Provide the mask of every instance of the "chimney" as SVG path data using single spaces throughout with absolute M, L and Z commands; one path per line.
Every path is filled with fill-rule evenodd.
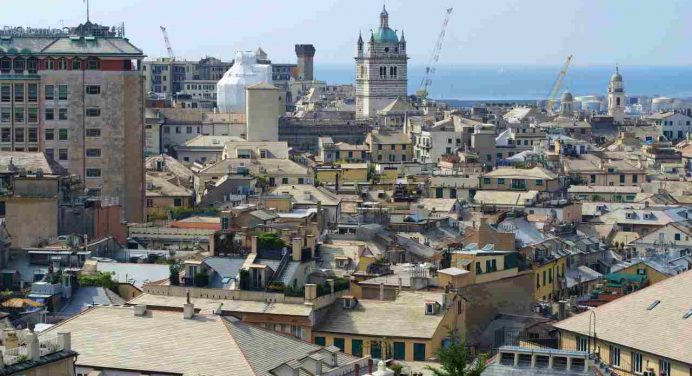
M 145 315 L 146 311 L 146 305 L 140 304 L 136 305 L 135 305 L 133 310 L 134 316 L 140 317 Z
M 317 298 L 316 284 L 305 284 L 304 287 L 304 297 L 305 301 L 311 301 Z
M 256 254 L 257 254 L 257 245 L 258 237 L 256 236 L 252 236 L 251 239 L 251 253 Z
M 334 279 L 328 279 L 326 280 L 330 287 L 330 292 L 331 296 L 334 296 L 335 292 L 335 283 Z
M 300 262 L 302 259 L 302 253 L 303 239 L 299 237 L 295 237 L 293 238 L 292 239 L 292 260 L 295 261 Z
M 71 333 L 69 332 L 59 332 L 58 335 L 58 340 L 60 347 L 64 350 L 71 350 Z
M 311 258 L 315 259 L 316 245 L 316 239 L 315 235 L 309 234 L 311 235 L 307 235 L 307 247 L 309 247 L 311 252 Z
M 384 282 L 380 282 L 379 296 L 379 300 L 384 300 L 385 291 L 384 286 Z
M 299 236 L 304 237 L 305 235 L 305 226 L 301 225 L 299 225 L 298 228 Z
M 40 346 L 38 337 L 36 333 L 35 333 L 32 328 L 26 336 L 25 340 L 27 353 L 29 360 L 35 361 L 39 361 L 41 356 L 40 353 Z
M 566 319 L 566 303 L 568 303 L 564 300 L 560 300 L 558 303 L 558 320 L 562 320 Z
M 183 307 L 184 319 L 191 319 L 193 318 L 195 313 L 194 304 L 192 303 L 185 303 Z
M 403 285 L 402 277 L 399 277 L 398 280 L 398 294 L 401 293 Z

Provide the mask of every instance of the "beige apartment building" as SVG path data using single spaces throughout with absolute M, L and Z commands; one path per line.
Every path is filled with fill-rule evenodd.
M 144 54 L 124 37 L 124 29 L 107 27 L 88 22 L 77 27 L 58 30 L 33 29 L 28 31 L 6 30 L 0 32 L 0 151 L 41 151 L 84 180 L 90 195 L 117 199 L 124 207 L 124 219 L 131 222 L 143 219 L 144 187 L 144 170 L 143 83 L 141 64 Z
M 542 167 L 536 167 L 529 169 L 507 168 L 499 168 L 483 175 L 480 187 L 483 190 L 515 190 L 528 191 L 551 192 L 557 191 L 561 189 L 561 184 L 556 174 Z
M 563 167 L 565 174 L 575 176 L 580 178 L 584 184 L 594 186 L 638 186 L 646 181 L 646 170 L 644 165 L 640 161 L 619 159 L 611 159 L 601 158 L 592 154 L 583 154 L 578 158 L 565 159 L 563 162 Z
M 403 133 L 385 132 L 372 132 L 367 135 L 365 143 L 369 146 L 372 162 L 408 162 L 412 161 L 413 155 L 413 149 L 412 142 L 409 136 Z

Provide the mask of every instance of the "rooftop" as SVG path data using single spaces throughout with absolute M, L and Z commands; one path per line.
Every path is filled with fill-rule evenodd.
M 485 178 L 512 178 L 535 179 L 543 179 L 548 180 L 557 179 L 557 175 L 554 173 L 542 167 L 536 167 L 529 169 L 503 168 L 499 168 L 489 172 L 484 175 Z
M 556 328 L 584 335 L 589 334 L 589 319 L 593 311 L 598 321 L 598 338 L 605 341 L 682 362 L 686 364 L 692 364 L 692 338 L 689 334 L 692 330 L 692 317 L 685 318 L 692 310 L 692 291 L 689 287 L 692 283 L 692 270 L 667 279 L 603 305 L 554 324 Z M 655 301 L 660 301 L 653 309 L 648 309 Z

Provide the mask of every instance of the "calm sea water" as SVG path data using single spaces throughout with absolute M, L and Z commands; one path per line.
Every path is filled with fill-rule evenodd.
M 476 100 L 537 100 L 547 98 L 559 72 L 562 67 L 532 66 L 439 66 L 434 77 L 430 97 L 438 99 Z M 628 96 L 664 96 L 678 98 L 692 97 L 692 66 L 679 67 L 661 66 L 657 67 L 635 66 L 620 68 Z M 615 67 L 593 66 L 576 66 L 571 68 L 563 82 L 562 88 L 570 90 L 573 95 L 606 95 L 608 82 Z M 315 78 L 332 83 L 354 83 L 355 71 L 353 66 L 315 65 Z M 422 66 L 409 66 L 409 93 L 414 93 L 419 86 L 424 70 Z

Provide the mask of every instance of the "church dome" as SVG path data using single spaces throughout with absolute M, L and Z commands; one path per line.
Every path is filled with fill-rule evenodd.
M 398 43 L 399 41 L 395 31 L 388 27 L 382 27 L 374 32 L 374 41 L 377 43 Z
M 562 95 L 561 100 L 561 102 L 571 102 L 573 101 L 573 97 L 571 93 L 569 91 L 565 91 Z
M 619 72 L 619 67 L 616 66 L 616 70 L 613 74 L 610 79 L 611 82 L 622 82 L 622 77 Z

